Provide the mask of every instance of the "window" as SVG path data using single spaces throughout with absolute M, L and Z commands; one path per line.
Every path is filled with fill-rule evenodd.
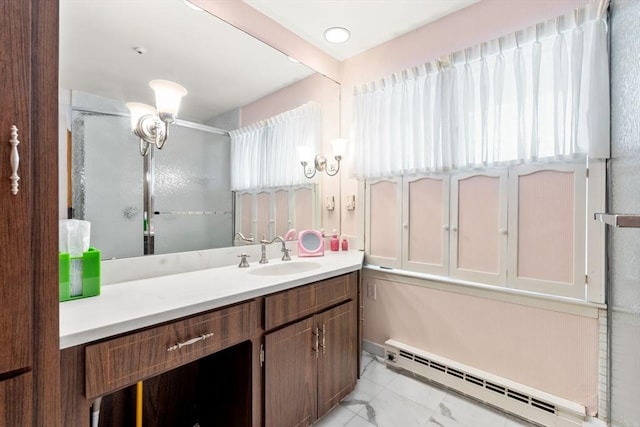
M 513 287 L 521 289 L 579 298 L 584 298 L 585 266 L 586 173 L 584 165 L 567 164 L 569 165 L 548 166 L 544 168 L 525 166 L 515 168 L 510 172 L 509 189 L 510 194 L 509 201 L 509 270 Z
M 403 191 L 407 196 L 404 200 L 404 205 L 403 230 L 403 258 L 407 267 L 413 270 L 427 273 L 444 275 L 448 274 L 449 262 L 449 176 L 421 176 L 405 177 L 403 185 Z
M 264 238 L 271 239 L 278 235 L 283 237 L 291 229 L 302 230 L 317 227 L 318 220 L 316 216 L 317 208 L 317 185 L 306 185 L 302 186 L 276 188 L 257 191 L 241 191 L 235 192 L 235 230 L 246 236 L 252 235 L 256 241 Z
M 484 172 L 480 174 L 455 174 L 451 180 L 451 215 L 450 236 L 451 246 L 450 257 L 452 277 L 495 285 L 506 286 L 507 214 L 507 204 L 506 194 L 507 174 L 505 170 L 498 172 Z
M 367 200 L 365 243 L 369 263 L 444 276 L 450 280 L 467 281 L 604 303 L 604 232 L 586 220 L 605 207 L 605 164 L 609 156 L 609 82 L 605 2 L 592 2 L 571 13 L 465 49 L 436 60 L 354 88 L 353 111 L 352 177 L 365 181 Z M 592 174 L 587 181 L 587 163 Z
M 368 263 L 388 267 L 446 277 L 450 280 L 459 280 L 541 293 L 602 302 L 602 280 L 596 276 L 588 289 L 584 286 L 588 258 L 596 263 L 589 270 L 598 276 L 604 251 L 602 236 L 593 236 L 591 243 L 597 247 L 587 256 L 587 217 L 592 214 L 587 204 L 588 184 L 586 162 L 528 165 L 475 172 L 412 176 L 395 179 L 368 181 L 366 187 L 367 207 L 367 228 L 365 238 Z M 599 172 L 588 180 L 594 180 L 589 196 L 595 200 L 604 200 L 602 165 L 593 169 Z

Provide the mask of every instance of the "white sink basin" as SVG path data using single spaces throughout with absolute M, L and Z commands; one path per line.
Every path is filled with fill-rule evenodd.
M 249 270 L 249 274 L 270 276 L 275 275 L 285 275 L 303 273 L 322 267 L 321 263 L 308 261 L 285 261 L 274 264 L 270 264 L 265 266 L 253 267 Z

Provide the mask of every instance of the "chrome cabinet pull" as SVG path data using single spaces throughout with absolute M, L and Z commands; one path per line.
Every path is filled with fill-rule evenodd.
M 315 336 L 315 346 L 313 349 L 314 352 L 315 350 L 316 356 L 317 359 L 319 356 L 319 329 L 320 328 L 316 327 L 313 333 Z
M 18 136 L 18 130 L 16 126 L 12 124 L 11 131 L 11 138 L 9 141 L 12 147 L 11 149 L 10 160 L 11 169 L 12 173 L 10 177 L 11 183 L 11 193 L 16 196 L 19 190 L 19 186 L 18 182 L 20 178 L 18 174 L 19 160 L 19 155 L 17 147 L 19 143 Z
M 323 324 L 322 327 L 322 342 L 321 346 L 323 355 L 325 354 L 325 348 L 326 350 L 325 343 L 326 331 L 325 324 Z
M 180 349 L 186 346 L 189 346 L 197 342 L 206 340 L 207 339 L 214 336 L 214 333 L 207 333 L 193 338 L 181 343 L 178 343 L 174 345 L 167 348 L 167 352 L 172 351 Z

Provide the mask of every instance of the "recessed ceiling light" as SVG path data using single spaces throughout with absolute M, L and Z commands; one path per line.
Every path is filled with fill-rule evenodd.
M 324 35 L 326 40 L 332 43 L 342 43 L 347 41 L 350 37 L 350 32 L 348 29 L 341 27 L 332 27 L 325 30 Z
M 185 5 L 186 5 L 190 8 L 197 11 L 203 11 L 203 9 L 197 6 L 190 1 L 188 0 L 183 0 Z

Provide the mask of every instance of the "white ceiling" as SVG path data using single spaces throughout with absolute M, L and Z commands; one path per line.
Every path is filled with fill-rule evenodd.
M 148 86 L 148 80 L 159 78 L 173 80 L 185 86 L 189 92 L 181 104 L 179 118 L 204 123 L 219 114 L 254 101 L 272 92 L 308 76 L 314 72 L 305 66 L 288 61 L 283 54 L 209 14 L 195 11 L 185 6 L 182 0 L 60 0 L 60 86 L 65 89 L 73 89 L 124 101 L 137 101 L 154 105 L 153 92 Z M 405 33 L 477 1 L 473 0 L 244 0 L 250 5 L 338 59 L 344 59 Z M 351 40 L 341 45 L 331 45 L 321 37 L 327 27 L 337 25 L 349 28 L 352 34 Z M 134 47 L 144 47 L 145 54 L 136 53 Z
M 194 11 L 185 6 L 181 0 L 60 0 L 60 86 L 128 102 L 133 101 L 154 105 L 154 94 L 147 84 L 151 79 L 170 79 L 186 87 L 190 93 L 182 100 L 179 118 L 204 123 L 218 114 L 254 101 L 276 90 L 310 75 L 314 72 L 302 64 L 294 64 L 279 52 L 207 13 Z M 133 47 L 143 47 L 147 53 L 137 54 Z
M 480 0 L 242 0 L 248 4 L 337 59 L 343 60 L 418 28 L 479 1 Z M 323 36 L 325 29 L 334 26 L 340 26 L 349 29 L 351 33 L 351 40 L 341 44 L 333 44 L 326 41 Z

